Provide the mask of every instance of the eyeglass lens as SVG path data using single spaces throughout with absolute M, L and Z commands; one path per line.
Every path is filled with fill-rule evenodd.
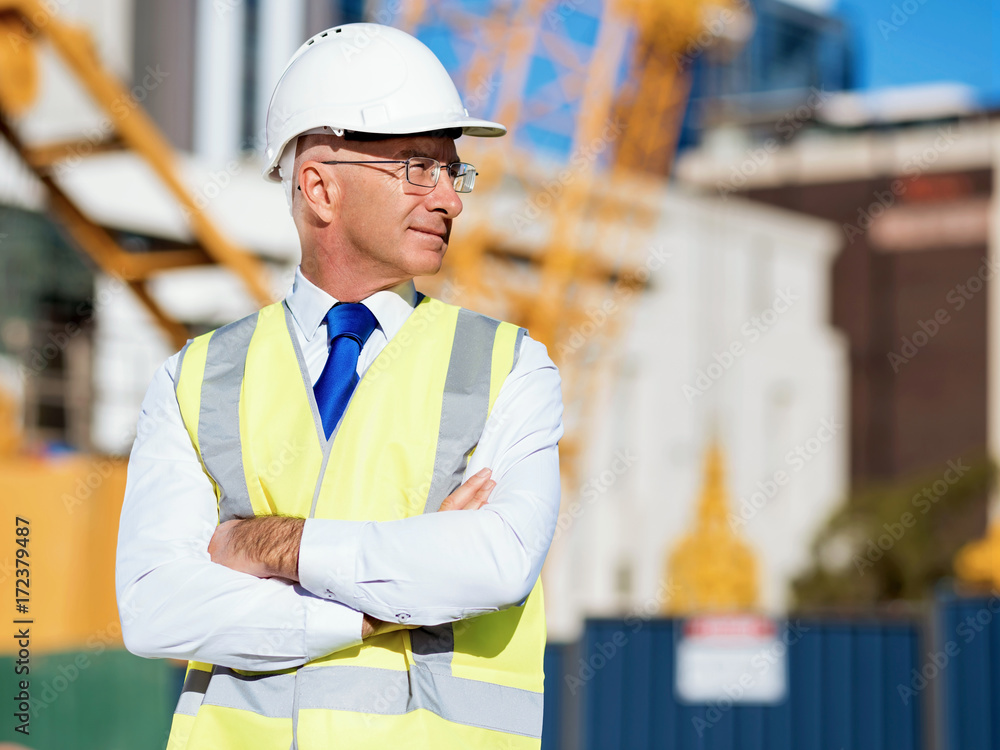
M 434 187 L 437 183 L 441 165 L 437 160 L 429 157 L 412 157 L 407 160 L 406 173 L 407 181 L 417 186 L 426 187 Z M 471 191 L 473 187 L 476 173 L 474 167 L 470 164 L 458 162 L 447 166 L 456 192 L 466 193 Z

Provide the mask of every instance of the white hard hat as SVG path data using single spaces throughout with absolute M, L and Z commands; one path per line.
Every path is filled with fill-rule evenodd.
M 345 131 L 382 135 L 407 134 L 459 128 L 463 134 L 475 136 L 501 136 L 507 132 L 503 125 L 469 116 L 447 71 L 430 49 L 414 37 L 398 29 L 376 24 L 356 23 L 334 27 L 318 34 L 303 44 L 292 57 L 275 88 L 267 111 L 264 177 L 275 182 L 291 179 L 291 175 L 278 175 L 285 148 L 303 133 L 327 131 L 342 135 Z

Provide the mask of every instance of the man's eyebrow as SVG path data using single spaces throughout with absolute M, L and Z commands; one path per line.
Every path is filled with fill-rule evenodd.
M 429 152 L 423 149 L 409 148 L 398 151 L 393 157 L 393 159 L 405 160 L 411 157 L 417 157 L 438 158 Z M 460 157 L 456 157 L 455 161 L 461 161 Z

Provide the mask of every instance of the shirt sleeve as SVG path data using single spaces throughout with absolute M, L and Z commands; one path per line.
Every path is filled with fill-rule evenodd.
M 316 657 L 361 644 L 362 613 L 343 604 L 318 597 L 298 586 L 276 579 L 259 579 L 212 562 L 207 547 L 219 520 L 216 495 L 183 424 L 175 394 L 173 374 L 178 360 L 176 355 L 157 371 L 144 399 L 130 460 L 119 530 L 116 565 L 116 591 L 125 645 L 132 653 L 149 658 L 167 657 L 200 661 L 244 670 L 269 671 L 299 666 Z
M 482 436 L 468 466 L 463 481 L 484 467 L 490 468 L 497 483 L 486 506 L 476 511 L 441 512 L 386 522 L 353 522 L 312 518 L 305 522 L 299 556 L 299 576 L 302 586 L 320 596 L 343 603 L 382 620 L 413 625 L 435 625 L 494 611 L 522 602 L 536 582 L 556 528 L 560 502 L 558 442 L 563 433 L 561 379 L 544 346 L 525 335 L 517 363 L 502 386 Z

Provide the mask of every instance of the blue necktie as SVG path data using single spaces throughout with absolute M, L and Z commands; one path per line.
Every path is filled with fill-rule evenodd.
M 361 349 L 377 325 L 375 316 L 362 303 L 337 303 L 328 313 L 326 317 L 330 347 L 329 357 L 319 378 L 314 386 L 314 392 L 327 439 L 329 439 L 345 410 L 352 394 L 359 381 L 357 366 Z

